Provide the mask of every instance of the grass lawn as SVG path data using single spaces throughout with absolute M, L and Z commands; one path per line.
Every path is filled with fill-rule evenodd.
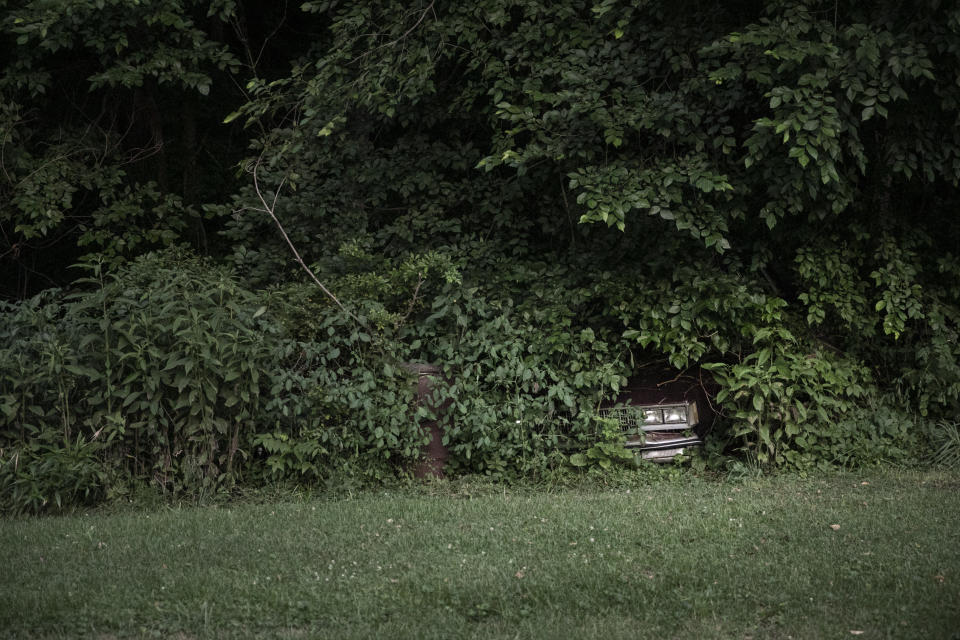
M 415 488 L 259 504 L 244 503 L 178 508 L 128 509 L 82 515 L 0 521 L 0 634 L 13 637 L 115 637 L 442 638 L 960 638 L 960 473 L 869 471 L 804 479 L 786 476 L 739 481 L 667 480 L 551 490 L 507 489 L 474 481 L 442 482 Z

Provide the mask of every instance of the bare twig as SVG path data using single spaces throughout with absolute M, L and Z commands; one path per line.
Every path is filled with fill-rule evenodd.
M 680 371 L 677 376 L 672 379 L 668 381 L 658 383 L 655 385 L 659 388 L 663 386 L 671 384 L 678 381 L 689 369 L 689 367 Z
M 713 403 L 710 398 L 710 393 L 708 390 L 706 385 L 703 380 L 703 369 L 701 368 L 698 373 L 698 379 L 699 385 L 704 395 L 706 401 L 712 412 L 716 414 L 716 415 L 725 416 L 721 408 Z
M 269 42 L 279 31 L 286 23 L 288 7 L 288 2 L 284 0 L 283 5 L 281 18 L 272 31 L 264 38 L 259 51 L 255 57 L 254 56 L 246 26 L 240 22 L 241 18 L 235 15 L 228 21 L 233 29 L 235 35 L 242 45 L 244 53 L 247 58 L 249 68 L 254 76 L 258 76 L 257 68 L 265 50 Z
M 432 0 L 427 7 L 422 10 L 418 19 L 413 26 L 408 29 L 399 37 L 391 41 L 373 48 L 363 53 L 352 60 L 348 64 L 349 66 L 381 49 L 391 47 L 405 40 L 423 21 L 428 13 L 430 13 L 434 6 L 436 0 Z
M 268 204 L 259 186 L 258 171 L 263 156 L 257 158 L 252 167 L 248 169 L 252 174 L 256 194 L 262 205 L 262 209 L 254 209 L 267 213 L 278 228 L 296 260 L 325 295 L 331 300 L 343 311 L 359 324 L 363 325 L 359 318 L 347 309 L 339 300 L 319 279 L 311 268 L 306 264 L 285 230 L 275 212 L 276 204 L 286 178 L 283 178 L 274 193 L 272 202 Z
M 574 225 L 570 215 L 570 208 L 564 184 L 564 180 L 561 176 L 560 182 L 561 192 L 563 200 L 565 215 L 570 228 L 571 238 L 571 245 L 576 247 L 576 238 Z
M 418 281 L 411 300 L 406 312 L 404 316 L 397 321 L 394 327 L 398 328 L 404 324 L 412 312 L 417 301 L 419 291 L 424 281 L 423 273 L 421 271 L 418 275 Z

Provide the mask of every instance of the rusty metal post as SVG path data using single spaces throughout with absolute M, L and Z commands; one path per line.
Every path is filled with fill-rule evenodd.
M 414 477 L 419 478 L 434 477 L 443 479 L 445 463 L 450 454 L 447 448 L 443 443 L 443 433 L 437 419 L 420 422 L 420 428 L 422 433 L 429 436 L 429 441 L 422 449 L 422 457 L 414 468 Z M 441 376 L 441 369 L 434 365 L 414 363 L 405 363 L 403 367 L 417 375 L 417 394 L 414 410 L 424 405 L 438 418 L 449 405 L 449 401 L 438 404 L 434 399 L 433 394 L 434 380 Z

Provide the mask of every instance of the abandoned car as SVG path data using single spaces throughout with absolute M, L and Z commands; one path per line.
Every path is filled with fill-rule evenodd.
M 600 409 L 600 417 L 615 418 L 626 435 L 625 447 L 638 450 L 642 458 L 657 462 L 669 462 L 690 448 L 700 446 L 713 421 L 714 416 L 704 384 L 699 378 L 680 376 L 670 379 L 661 374 L 651 374 L 631 379 L 614 404 Z

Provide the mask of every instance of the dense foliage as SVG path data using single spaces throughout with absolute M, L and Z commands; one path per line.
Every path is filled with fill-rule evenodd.
M 174 491 L 272 477 L 331 479 L 338 474 L 389 475 L 415 458 L 423 437 L 409 418 L 412 387 L 405 363 L 437 363 L 452 470 L 503 475 L 543 473 L 612 435 L 594 412 L 643 367 L 663 367 L 706 381 L 723 416 L 713 437 L 771 464 L 796 466 L 912 459 L 930 445 L 948 447 L 960 404 L 960 225 L 955 223 L 960 172 L 960 10 L 944 2 L 709 2 L 485 0 L 477 3 L 306 2 L 299 6 L 227 0 L 113 0 L 82 2 L 3 2 L 1 49 L 13 60 L 0 77 L 0 220 L 4 294 L 13 300 L 78 276 L 67 268 L 85 254 L 97 281 L 5 307 L 3 477 L 40 477 L 10 462 L 10 451 L 42 465 L 50 446 L 63 453 L 61 466 L 91 464 L 83 492 L 110 484 L 103 472 L 150 479 Z M 186 241 L 228 265 L 228 272 L 175 252 L 150 255 L 120 267 L 149 249 Z M 293 259 L 285 235 L 336 300 L 324 295 Z M 78 372 L 39 364 L 55 349 Z M 621 458 L 615 446 L 591 450 L 604 466 Z M 196 385 L 182 384 L 190 373 L 208 377 Z
M 0 72 L 0 258 L 4 263 L 0 297 L 24 298 L 50 286 L 66 286 L 77 274 L 67 268 L 81 256 L 96 252 L 114 262 L 178 241 L 188 241 L 204 252 L 216 243 L 201 205 L 234 188 L 230 166 L 247 141 L 241 133 L 217 128 L 225 113 L 245 97 L 240 80 L 284 62 L 254 48 L 253 39 L 278 31 L 285 14 L 271 2 L 240 6 L 232 0 L 129 0 L 0 1 L 0 56 L 5 62 Z M 300 39 L 284 31 L 288 47 Z M 286 57 L 285 47 L 274 47 L 270 52 Z

